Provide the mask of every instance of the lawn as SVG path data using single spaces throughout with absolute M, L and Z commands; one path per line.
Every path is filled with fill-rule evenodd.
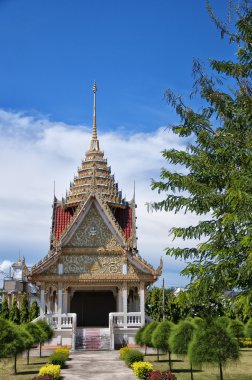
M 30 380 L 35 376 L 38 374 L 40 368 L 47 362 L 48 358 L 49 357 L 30 357 L 30 363 L 28 366 L 26 363 L 26 357 L 19 357 L 17 361 L 17 370 L 18 374 L 16 375 L 13 374 L 13 359 L 1 359 L 0 362 L 0 379 L 3 380 Z
M 229 363 L 224 369 L 224 380 L 252 380 L 252 349 L 241 349 L 241 353 L 239 361 L 235 363 Z M 187 358 L 182 358 L 172 354 L 172 358 L 173 362 L 172 365 L 173 371 L 176 375 L 178 380 L 190 380 L 189 365 Z M 218 367 L 208 365 L 203 367 L 194 373 L 194 380 L 215 380 L 219 379 L 219 371 Z M 155 361 L 157 359 L 155 355 L 145 355 L 145 360 L 153 363 L 154 369 L 163 371 L 168 369 L 168 357 L 165 355 L 160 356 L 160 362 Z

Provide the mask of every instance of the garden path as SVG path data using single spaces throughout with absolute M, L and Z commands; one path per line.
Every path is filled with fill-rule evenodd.
M 106 380 L 110 379 L 117 380 L 137 380 L 132 371 L 132 370 L 125 365 L 124 361 L 120 360 L 118 351 L 82 351 L 80 352 L 71 352 L 70 357 L 72 359 L 67 362 L 67 369 L 62 369 L 61 374 L 63 380 Z

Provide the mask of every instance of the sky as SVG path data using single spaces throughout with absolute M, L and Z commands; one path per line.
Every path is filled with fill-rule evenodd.
M 92 121 L 92 92 L 93 80 L 97 81 L 97 123 L 100 142 L 120 188 L 129 200 L 132 196 L 134 179 L 136 183 L 138 242 L 140 254 L 157 268 L 161 255 L 164 261 L 164 275 L 166 286 L 184 286 L 187 280 L 178 274 L 185 264 L 164 255 L 164 248 L 173 245 L 187 246 L 183 241 L 173 242 L 169 233 L 170 227 L 194 224 L 199 220 L 193 215 L 148 212 L 146 203 L 163 198 L 150 189 L 151 178 L 158 179 L 161 166 L 168 166 L 162 158 L 161 151 L 166 148 L 186 149 L 186 142 L 171 133 L 169 126 L 178 120 L 176 115 L 164 99 L 164 91 L 169 88 L 189 100 L 192 85 L 192 60 L 197 57 L 207 66 L 209 58 L 230 59 L 235 58 L 235 50 L 223 39 L 208 15 L 204 0 L 130 0 L 126 1 L 114 0 L 42 0 L 0 0 L 0 171 L 1 175 L 0 198 L 0 270 L 7 271 L 10 263 L 17 260 L 19 253 L 25 256 L 28 265 L 33 265 L 48 253 L 53 193 L 53 183 L 56 182 L 56 196 L 60 199 L 65 192 L 89 146 Z M 220 17 L 226 19 L 228 0 L 211 0 L 213 8 Z M 194 108 L 200 107 L 200 101 L 193 99 Z

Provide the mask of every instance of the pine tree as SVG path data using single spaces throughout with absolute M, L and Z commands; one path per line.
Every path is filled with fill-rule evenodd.
M 20 324 L 20 313 L 17 303 L 17 298 L 15 297 L 14 296 L 13 300 L 9 316 L 9 319 L 16 324 Z
M 39 308 L 36 300 L 35 299 L 32 303 L 30 310 L 30 321 L 34 320 L 35 319 L 39 316 Z
M 158 361 L 159 359 L 159 350 L 163 351 L 164 352 L 168 352 L 169 356 L 169 368 L 171 371 L 171 347 L 169 343 L 169 337 L 171 334 L 174 327 L 174 324 L 169 321 L 164 321 L 160 322 L 158 326 L 157 326 L 152 334 L 151 340 L 152 342 L 152 346 L 156 348 L 158 351 Z
M 169 337 L 169 344 L 173 353 L 180 355 L 185 355 L 187 354 L 189 345 L 192 340 L 196 327 L 193 323 L 192 321 L 186 320 L 181 320 L 171 332 L 170 336 Z M 193 374 L 192 363 L 190 366 L 191 378 L 191 380 L 193 380 Z
M 228 331 L 219 324 L 212 321 L 207 324 L 203 329 L 199 326 L 194 335 L 192 341 L 189 346 L 189 358 L 191 363 L 196 366 L 201 365 L 204 363 L 214 363 L 219 365 L 220 376 L 220 380 L 223 380 L 223 365 L 227 363 L 228 360 L 233 361 L 238 360 L 239 356 L 239 347 L 236 339 L 229 334 Z
M 2 307 L 1 314 L 0 316 L 5 319 L 9 319 L 9 315 L 10 311 L 9 310 L 7 297 L 5 297 L 3 298 Z
M 180 123 L 172 127 L 173 132 L 182 138 L 187 137 L 187 150 L 168 149 L 163 151 L 163 156 L 171 166 L 161 169 L 161 181 L 153 181 L 152 188 L 166 193 L 164 200 L 153 205 L 156 210 L 165 210 L 177 213 L 182 210 L 186 213 L 193 213 L 202 218 L 196 225 L 172 228 L 171 232 L 175 238 L 199 240 L 199 244 L 185 248 L 175 247 L 167 248 L 167 254 L 184 260 L 188 263 L 182 274 L 190 277 L 190 289 L 201 298 L 209 299 L 210 294 L 214 296 L 223 290 L 238 287 L 242 289 L 252 288 L 252 268 L 250 263 L 252 258 L 252 123 L 252 64 L 252 9 L 248 1 L 244 0 L 237 15 L 235 31 L 231 32 L 215 17 L 209 5 L 209 10 L 222 34 L 228 36 L 231 43 L 237 45 L 237 61 L 210 60 L 210 65 L 213 75 L 207 74 L 199 62 L 194 62 L 195 92 L 200 94 L 203 106 L 202 110 L 197 112 L 185 104 L 181 97 L 168 90 L 166 96 L 168 103 L 174 107 L 180 119 Z M 173 170 L 176 164 L 177 170 Z
M 42 345 L 43 343 L 51 341 L 54 335 L 54 331 L 48 323 L 47 321 L 40 319 L 36 322 L 36 326 L 37 324 L 45 334 L 41 335 L 40 340 L 40 357 L 42 357 Z
M 23 293 L 22 296 L 21 300 L 20 317 L 20 321 L 21 323 L 25 323 L 29 322 L 30 319 L 29 308 L 28 298 L 26 293 Z

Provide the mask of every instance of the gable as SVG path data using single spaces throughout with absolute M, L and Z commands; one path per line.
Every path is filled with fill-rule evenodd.
M 82 220 L 80 220 L 76 227 L 69 231 L 69 235 L 65 237 L 63 246 L 68 247 L 75 247 L 96 248 L 103 247 L 107 249 L 117 249 L 121 247 L 121 246 L 113 233 L 112 227 L 109 228 L 109 221 L 105 222 L 105 219 L 101 215 L 96 206 L 94 202 L 93 202 L 88 210 L 83 216 Z

